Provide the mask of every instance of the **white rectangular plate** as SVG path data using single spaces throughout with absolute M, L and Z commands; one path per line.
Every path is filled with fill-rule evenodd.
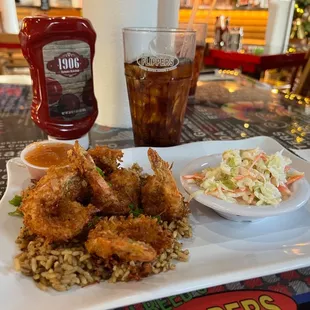
M 294 269 L 310 265 L 310 221 L 309 204 L 297 211 L 283 216 L 270 218 L 256 223 L 238 223 L 225 220 L 220 217 L 211 210 L 193 201 L 191 205 L 192 212 L 191 221 L 193 228 L 193 238 L 189 240 L 184 240 L 184 246 L 190 250 L 190 260 L 186 263 L 177 263 L 176 270 L 150 277 L 139 282 L 121 283 L 114 284 L 102 283 L 83 288 L 78 288 L 65 292 L 59 293 L 52 290 L 45 292 L 40 291 L 34 284 L 32 279 L 25 277 L 13 270 L 13 257 L 19 252 L 14 242 L 22 225 L 22 219 L 8 216 L 8 212 L 13 210 L 7 201 L 27 186 L 29 177 L 26 169 L 18 164 L 19 160 L 11 160 L 8 164 L 8 171 L 9 177 L 7 190 L 0 204 L 0 293 L 1 309 L 10 310 L 52 310 L 56 309 L 77 310 L 100 310 L 109 309 L 217 285 L 280 272 Z M 183 166 L 193 159 L 203 156 L 222 152 L 227 149 L 260 147 L 268 153 L 272 153 L 281 150 L 282 146 L 273 139 L 265 137 L 258 137 L 249 139 L 236 141 L 217 141 L 199 142 L 168 148 L 157 148 L 158 152 L 166 161 L 174 162 L 173 172 L 180 189 L 179 172 Z M 128 166 L 137 161 L 147 172 L 151 172 L 146 153 L 148 148 L 133 148 L 124 150 L 124 165 Z M 283 153 L 290 156 L 293 161 L 292 167 L 306 173 L 306 179 L 310 181 L 310 163 L 303 160 L 286 151 Z

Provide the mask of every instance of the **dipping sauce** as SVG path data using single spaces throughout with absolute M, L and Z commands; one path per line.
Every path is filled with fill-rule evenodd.
M 28 152 L 25 156 L 25 160 L 29 163 L 36 166 L 41 167 L 49 167 L 53 165 L 61 165 L 61 166 L 69 164 L 69 160 L 67 154 L 68 151 L 73 148 L 73 145 L 68 144 L 64 143 L 50 143 L 48 144 L 39 144 L 33 149 Z

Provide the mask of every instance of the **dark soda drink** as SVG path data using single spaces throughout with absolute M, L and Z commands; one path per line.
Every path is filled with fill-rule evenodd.
M 163 147 L 176 145 L 180 143 L 181 131 L 187 104 L 189 91 L 192 75 L 196 43 L 196 32 L 193 30 L 174 28 L 144 28 L 124 28 L 123 31 L 125 67 L 125 72 L 131 115 L 135 145 L 138 146 L 158 146 Z
M 125 72 L 130 106 L 133 129 L 135 146 L 159 146 L 163 147 L 176 145 L 180 143 L 181 131 L 185 113 L 192 74 L 193 65 L 191 60 L 187 59 L 179 59 L 179 63 L 174 70 L 163 72 L 157 72 L 145 70 L 136 62 L 130 63 L 125 63 Z
M 199 76 L 201 70 L 203 66 L 203 64 L 204 52 L 205 48 L 206 47 L 197 45 L 196 48 L 195 52 L 195 56 L 193 66 L 193 74 L 190 89 L 189 94 L 190 98 L 194 96 L 196 91 L 197 83 Z

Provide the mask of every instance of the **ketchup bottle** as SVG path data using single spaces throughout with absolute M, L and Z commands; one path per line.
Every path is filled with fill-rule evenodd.
M 94 123 L 98 114 L 97 103 L 93 89 L 92 66 L 95 48 L 96 34 L 89 20 L 77 17 L 57 17 L 38 16 L 24 18 L 19 35 L 23 54 L 30 66 L 30 72 L 33 83 L 33 98 L 31 110 L 31 115 L 34 122 L 53 139 L 66 140 L 72 140 L 79 139 L 88 145 L 88 132 Z

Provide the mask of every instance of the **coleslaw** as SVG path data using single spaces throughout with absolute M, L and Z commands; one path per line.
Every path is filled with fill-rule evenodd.
M 198 184 L 202 189 L 191 195 L 190 199 L 196 195 L 202 193 L 213 196 L 231 203 L 235 203 L 260 206 L 263 205 L 277 205 L 292 194 L 289 188 L 291 184 L 304 177 L 304 173 L 299 172 L 290 168 L 291 159 L 282 155 L 283 150 L 272 155 L 268 155 L 259 148 L 244 150 L 231 150 L 225 151 L 222 155 L 220 166 L 214 168 L 210 167 L 192 175 L 183 176 L 188 182 Z

